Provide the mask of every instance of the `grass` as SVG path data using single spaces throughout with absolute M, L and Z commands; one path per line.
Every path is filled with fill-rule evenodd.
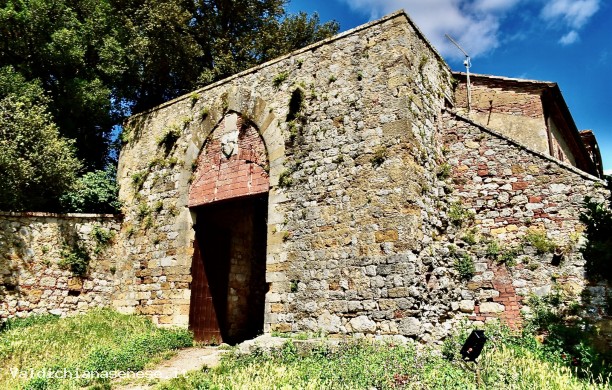
M 443 389 L 610 389 L 610 380 L 593 372 L 610 373 L 609 368 L 597 371 L 585 370 L 588 366 L 574 367 L 563 359 L 569 351 L 552 342 L 542 344 L 536 341 L 532 332 L 514 333 L 501 326 L 488 324 L 485 330 L 488 340 L 478 362 L 478 375 L 474 364 L 461 361 L 457 354 L 470 329 L 459 325 L 455 334 L 445 340 L 441 351 L 432 346 L 424 346 L 413 343 L 399 344 L 354 340 L 332 347 L 325 344 L 308 351 L 298 348 L 293 339 L 288 339 L 283 348 L 269 353 L 257 350 L 248 355 L 225 354 L 219 367 L 194 372 L 157 385 L 157 390 L 208 389 Z M 0 329 L 0 389 L 111 389 L 109 379 L 90 380 L 40 379 L 31 380 L 11 377 L 10 369 L 33 370 L 49 369 L 73 372 L 77 369 L 94 371 L 113 370 L 139 371 L 149 364 L 158 362 L 174 349 L 192 345 L 191 335 L 185 330 L 158 329 L 147 318 L 119 314 L 107 309 L 98 309 L 82 315 L 62 319 L 49 315 L 6 321 Z M 550 307 L 543 302 L 535 314 L 537 320 L 529 320 L 527 329 L 543 327 L 551 323 Z M 550 327 L 550 340 L 557 331 Z
M 0 389 L 70 389 L 95 385 L 99 388 L 108 388 L 109 378 L 93 380 L 82 379 L 14 378 L 10 370 L 65 370 L 69 372 L 82 371 L 138 371 L 143 369 L 148 362 L 171 350 L 192 345 L 192 335 L 186 330 L 159 329 L 145 317 L 123 315 L 108 309 L 96 309 L 82 315 L 59 319 L 50 316 L 32 317 L 22 320 L 13 320 L 5 325 L 0 334 L 0 368 Z
M 480 382 L 473 364 L 442 356 L 436 349 L 411 344 L 403 345 L 362 341 L 355 341 L 344 344 L 332 350 L 324 345 L 307 353 L 301 353 L 289 339 L 282 350 L 269 353 L 258 351 L 246 356 L 236 356 L 230 353 L 222 361 L 221 365 L 213 369 L 203 369 L 158 385 L 157 390 L 218 389 L 369 389 L 499 389 L 503 388 L 518 389 L 605 389 L 609 383 L 598 383 L 591 378 L 580 379 L 566 366 L 543 359 L 539 354 L 506 339 L 497 339 L 487 344 L 479 360 Z

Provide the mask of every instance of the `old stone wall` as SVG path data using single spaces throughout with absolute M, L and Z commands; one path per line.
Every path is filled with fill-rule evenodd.
M 63 315 L 86 311 L 91 308 L 110 305 L 112 292 L 115 284 L 115 262 L 113 245 L 115 233 L 119 230 L 120 220 L 112 215 L 87 215 L 71 214 L 65 215 L 37 213 L 0 213 L 0 270 L 2 281 L 0 288 L 0 318 L 21 317 L 33 313 L 49 313 Z M 69 259 L 84 259 L 88 265 L 82 269 L 82 275 L 77 275 L 71 268 Z
M 456 257 L 469 256 L 476 263 L 474 276 L 466 279 L 462 285 L 459 309 L 468 314 L 470 319 L 483 321 L 490 317 L 501 317 L 511 324 L 520 322 L 520 309 L 525 308 L 529 295 L 544 296 L 557 293 L 565 303 L 577 302 L 592 305 L 586 314 L 598 316 L 612 294 L 608 286 L 587 281 L 584 275 L 584 260 L 578 250 L 583 243 L 583 226 L 578 220 L 586 195 L 603 202 L 610 196 L 601 181 L 569 165 L 529 149 L 468 119 L 448 112 L 445 116 L 444 138 L 446 158 L 453 172 L 447 180 L 450 206 L 447 212 L 452 225 L 447 240 Z
M 121 281 L 113 296 L 113 305 L 123 311 L 147 314 L 159 324 L 188 326 L 192 279 L 191 268 L 195 239 L 206 263 L 206 249 L 215 247 L 214 235 L 198 233 L 207 227 L 230 229 L 236 256 L 230 260 L 223 312 L 228 314 L 225 332 L 240 332 L 249 291 L 265 291 L 264 332 L 323 331 L 332 335 L 353 334 L 380 337 L 402 335 L 428 341 L 442 338 L 463 318 L 481 322 L 497 316 L 517 326 L 528 294 L 545 295 L 565 288 L 568 302 L 590 289 L 608 294 L 605 286 L 591 286 L 583 277 L 583 261 L 577 250 L 582 238 L 578 217 L 583 196 L 590 194 L 603 200 L 604 192 L 598 180 L 546 155 L 548 146 L 540 95 L 535 91 L 478 90 L 476 111 L 521 130 L 534 128 L 525 144 L 485 128 L 484 117 L 475 121 L 443 111 L 454 104 L 449 69 L 402 12 L 249 70 L 130 119 L 119 165 L 120 198 L 127 204 L 120 239 L 124 244 L 116 277 Z M 254 242 L 247 231 L 250 209 L 228 211 L 220 222 L 200 218 L 199 204 L 210 205 L 264 191 L 268 189 L 265 279 L 259 287 L 252 284 L 251 260 L 240 251 Z M 491 113 L 491 92 L 499 112 Z
M 444 102 L 452 100 L 449 69 L 402 12 L 268 63 L 178 99 L 130 120 L 131 132 L 121 154 L 119 170 L 120 196 L 127 206 L 120 239 L 126 242 L 123 261 L 116 274 L 122 281 L 114 297 L 114 305 L 124 311 L 145 313 L 161 324 L 187 325 L 188 319 L 194 232 L 194 210 L 190 210 L 188 195 L 201 152 L 222 133 L 229 116 L 237 115 L 260 133 L 265 145 L 268 161 L 269 189 L 266 276 L 265 331 L 304 331 L 318 329 L 331 333 L 405 334 L 427 338 L 449 310 L 453 293 L 452 268 L 436 268 L 442 288 L 428 290 L 427 282 L 434 271 L 430 250 L 434 226 L 441 224 L 436 207 L 436 176 L 438 152 L 437 125 Z M 171 132 L 177 135 L 170 146 L 163 142 Z
M 522 312 L 529 310 L 527 296 L 557 294 L 564 304 L 585 303 L 589 314 L 596 317 L 612 298 L 609 286 L 586 280 L 579 250 L 584 238 L 578 218 L 585 195 L 604 201 L 609 195 L 598 179 L 550 156 L 541 93 L 548 84 L 536 82 L 510 89 L 507 80 L 474 82 L 472 113 L 464 117 L 465 95 L 461 83 L 453 96 L 450 70 L 404 13 L 396 13 L 244 72 L 174 100 L 127 121 L 118 172 L 124 216 L 121 221 L 111 216 L 82 215 L 0 214 L 0 318 L 47 312 L 66 314 L 109 304 L 123 312 L 149 315 L 159 325 L 189 326 L 191 305 L 199 299 L 215 301 L 195 314 L 205 317 L 207 310 L 217 312 L 220 330 L 201 329 L 202 338 L 237 341 L 264 332 L 322 331 L 331 335 L 402 336 L 428 341 L 441 340 L 461 319 L 482 322 L 497 318 L 518 327 Z M 193 265 L 209 279 L 199 279 L 200 292 L 193 294 Z

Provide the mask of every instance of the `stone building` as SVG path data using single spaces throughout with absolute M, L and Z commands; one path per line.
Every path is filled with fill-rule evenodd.
M 124 215 L 113 244 L 91 267 L 112 282 L 112 292 L 103 302 L 123 312 L 146 314 L 160 325 L 191 326 L 198 339 L 237 342 L 264 332 L 322 331 L 330 335 L 361 334 L 376 337 L 411 337 L 425 341 L 441 339 L 463 317 L 477 322 L 497 318 L 517 326 L 526 296 L 562 291 L 567 302 L 578 299 L 585 290 L 595 297 L 590 304 L 599 307 L 609 294 L 607 285 L 593 285 L 584 278 L 584 262 L 578 250 L 583 230 L 578 218 L 585 195 L 604 201 L 608 195 L 598 175 L 595 140 L 584 146 L 555 84 L 475 76 L 472 107 L 468 113 L 462 99 L 461 74 L 454 73 L 404 12 L 397 12 L 208 86 L 131 118 L 126 124 L 118 172 Z M 48 309 L 28 300 L 30 288 L 15 288 L 0 313 L 4 316 Z M 39 270 L 70 279 L 52 262 Z M 3 222 L 6 235 L 20 235 L 16 222 Z M 536 236 L 551 246 L 544 252 L 528 239 Z M 76 296 L 76 292 L 55 281 L 63 296 Z M 13 269 L 22 250 L 12 250 Z

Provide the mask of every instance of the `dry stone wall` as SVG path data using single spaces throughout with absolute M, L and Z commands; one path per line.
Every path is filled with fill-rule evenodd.
M 0 270 L 2 281 L 0 288 L 0 319 L 46 313 L 65 315 L 85 311 L 94 307 L 109 306 L 116 279 L 114 275 L 115 263 L 113 244 L 113 235 L 119 230 L 120 220 L 114 216 L 104 215 L 81 215 L 75 214 L 61 215 L 38 213 L 0 213 Z M 76 245 L 82 249 L 80 253 L 89 257 L 89 263 L 82 275 L 75 275 L 66 260 L 71 254 L 75 254 Z M 97 238 L 102 236 L 109 240 Z

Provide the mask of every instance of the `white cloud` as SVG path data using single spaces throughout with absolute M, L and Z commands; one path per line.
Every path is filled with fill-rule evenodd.
M 566 45 L 570 45 L 580 40 L 579 34 L 574 30 L 572 30 L 560 38 L 559 43 L 565 46 Z
M 604 170 L 604 175 L 612 175 L 612 170 Z
M 447 33 L 459 42 L 473 58 L 497 47 L 499 43 L 498 39 L 500 24 L 500 20 L 504 14 L 517 5 L 521 0 L 394 0 L 344 0 L 352 9 L 368 13 L 373 20 L 403 7 L 436 48 L 445 56 L 459 57 L 463 55 L 443 36 Z
M 562 22 L 566 25 L 574 29 L 578 29 L 585 25 L 588 21 L 599 9 L 600 0 L 552 0 L 545 5 L 541 12 L 541 17 L 546 20 L 555 23 Z
M 570 30 L 559 41 L 563 46 L 576 42 L 579 38 L 579 31 L 599 9 L 601 0 L 538 0 L 537 11 L 532 10 L 533 0 L 341 0 L 354 10 L 369 14 L 371 19 L 376 19 L 399 9 L 404 9 L 443 56 L 459 58 L 463 55 L 443 36 L 447 33 L 457 40 L 472 57 L 486 54 L 499 46 L 501 40 L 511 39 L 521 28 L 515 25 L 503 26 L 505 18 L 511 14 L 524 13 L 523 20 L 534 21 L 540 19 L 548 22 L 549 27 L 560 27 Z M 501 37 L 503 28 L 510 35 Z
M 473 8 L 478 11 L 484 12 L 499 11 L 503 11 L 508 10 L 514 7 L 521 0 L 476 0 L 473 5 Z

